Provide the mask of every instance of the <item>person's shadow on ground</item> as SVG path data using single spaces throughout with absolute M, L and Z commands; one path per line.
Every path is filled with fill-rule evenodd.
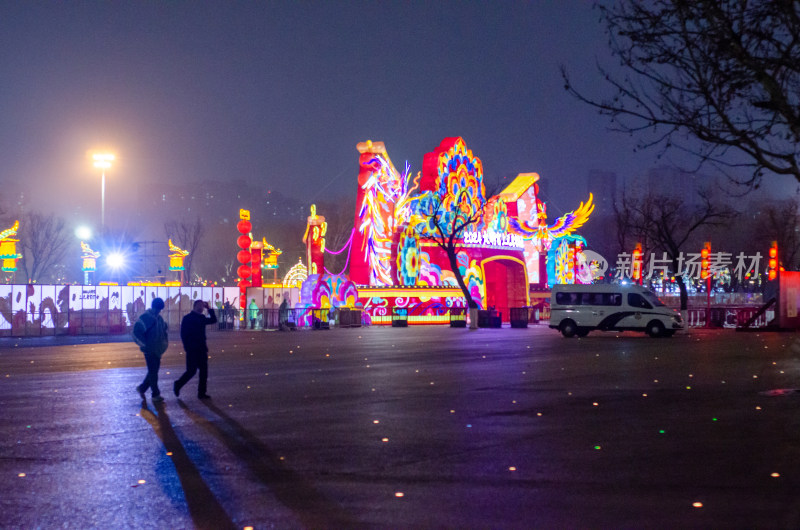
M 222 421 L 212 420 L 193 410 L 179 400 L 179 405 L 191 419 L 210 434 L 219 440 L 235 455 L 247 465 L 253 475 L 271 490 L 277 499 L 292 512 L 306 528 L 354 528 L 359 526 L 356 520 L 341 507 L 316 490 L 313 484 L 296 472 L 287 467 L 265 444 L 224 411 L 208 399 L 201 402 Z
M 195 527 L 199 529 L 236 529 L 237 527 L 230 518 L 205 482 L 201 474 L 187 453 L 171 424 L 164 403 L 154 405 L 157 414 L 148 408 L 146 402 L 142 402 L 141 416 L 150 424 L 156 434 L 162 442 L 166 451 L 172 453 L 171 457 L 181 485 L 189 512 Z

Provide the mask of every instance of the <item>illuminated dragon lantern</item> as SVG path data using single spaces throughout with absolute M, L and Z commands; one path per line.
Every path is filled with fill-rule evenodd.
M 23 256 L 16 251 L 16 244 L 20 241 L 14 238 L 19 228 L 19 221 L 17 220 L 10 228 L 0 231 L 0 260 L 2 260 L 2 270 L 6 272 L 15 272 L 17 268 L 16 262 Z
M 468 149 L 462 137 L 444 138 L 437 149 L 425 155 L 422 171 L 412 178 L 408 165 L 402 174 L 397 171 L 389 158 L 383 143 L 369 141 L 358 144 L 360 170 L 350 273 L 351 280 L 360 285 L 384 286 L 393 285 L 446 285 L 455 283 L 453 273 L 429 253 L 430 245 L 421 244 L 421 239 L 440 232 L 455 218 L 472 218 L 468 232 L 493 235 L 493 242 L 500 246 L 511 244 L 523 247 L 527 271 L 536 270 L 536 276 L 528 278 L 533 284 L 538 282 L 540 255 L 548 254 L 548 262 L 555 262 L 557 249 L 572 248 L 572 263 L 562 260 L 560 268 L 576 268 L 578 245 L 586 242 L 573 232 L 585 224 L 594 208 L 591 196 L 575 210 L 560 217 L 548 226 L 545 203 L 538 198 L 538 173 L 522 173 L 498 195 L 486 198 L 482 162 Z M 458 261 L 462 276 L 479 297 L 483 290 L 482 265 L 466 251 L 458 251 Z M 566 280 L 568 273 L 557 270 L 553 279 Z
M 82 268 L 83 272 L 96 272 L 96 261 L 102 253 L 92 250 L 88 243 L 82 241 L 80 242 L 82 253 Z
M 174 245 L 170 239 L 168 239 L 168 246 L 171 253 L 169 256 L 169 271 L 185 271 L 184 260 L 189 254 L 189 252 Z

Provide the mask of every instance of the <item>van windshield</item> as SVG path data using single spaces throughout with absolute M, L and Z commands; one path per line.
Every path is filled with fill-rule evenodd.
M 645 293 L 642 293 L 645 299 L 649 301 L 653 306 L 658 307 L 664 307 L 665 305 L 656 295 L 649 291 Z

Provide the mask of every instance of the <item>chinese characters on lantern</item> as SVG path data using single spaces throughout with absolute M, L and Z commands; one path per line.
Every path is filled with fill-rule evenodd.
M 656 253 L 651 253 L 646 264 L 642 255 L 634 250 L 634 253 L 622 253 L 617 256 L 616 267 L 616 278 L 632 278 L 641 269 L 642 279 L 648 279 L 660 276 L 681 276 L 696 280 L 702 279 L 703 253 L 680 253 L 677 260 L 677 270 L 673 270 L 673 260 L 669 258 L 667 253 L 663 252 L 660 257 Z M 738 281 L 757 276 L 760 271 L 762 256 L 759 251 L 753 255 L 746 255 L 742 252 L 735 256 L 731 253 L 723 252 L 709 252 L 707 257 L 708 263 L 708 273 L 715 278 L 725 271 L 730 271 L 732 277 L 736 277 Z

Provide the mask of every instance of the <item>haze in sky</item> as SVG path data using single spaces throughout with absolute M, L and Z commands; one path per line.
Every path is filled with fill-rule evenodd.
M 384 142 L 395 165 L 420 170 L 424 154 L 436 148 L 444 137 L 461 136 L 483 163 L 487 179 L 510 178 L 521 172 L 539 172 L 552 200 L 570 209 L 585 198 L 585 178 L 591 168 L 614 172 L 628 180 L 665 161 L 656 159 L 657 152 L 634 153 L 634 139 L 608 132 L 606 119 L 565 93 L 558 66 L 566 65 L 576 86 L 601 93 L 595 61 L 611 64 L 598 14 L 586 1 L 521 2 L 39 2 L 4 2 L 0 8 L 0 151 L 2 182 L 25 181 L 36 186 L 31 209 L 67 208 L 76 203 L 88 212 L 99 208 L 99 176 L 88 157 L 93 149 L 110 149 L 119 157 L 108 178 L 107 211 L 123 215 L 135 194 L 157 194 L 164 183 L 243 179 L 311 203 L 321 197 L 354 195 L 358 170 L 356 144 L 367 139 Z

